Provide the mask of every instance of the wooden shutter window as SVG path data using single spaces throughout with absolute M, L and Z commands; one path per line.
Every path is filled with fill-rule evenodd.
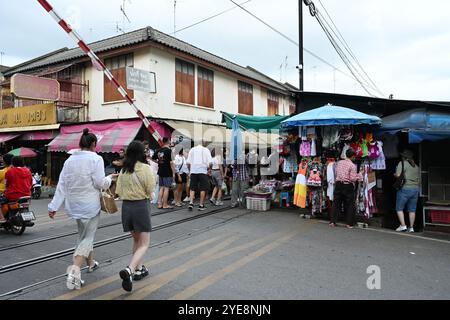
M 279 97 L 277 94 L 270 92 L 268 92 L 268 114 L 269 116 L 273 116 L 279 114 Z
M 200 67 L 198 67 L 198 105 L 203 107 L 214 108 L 214 76 L 213 71 Z
M 134 97 L 134 90 L 127 90 L 126 79 L 126 66 L 133 67 L 133 54 L 128 54 L 110 58 L 105 60 L 105 65 L 111 72 L 114 77 L 118 82 L 125 90 L 132 100 Z M 123 101 L 124 97 L 119 93 L 113 82 L 109 80 L 105 75 L 104 78 L 104 103 L 108 102 Z
M 249 115 L 253 115 L 253 86 L 249 84 L 239 81 L 238 84 L 238 113 L 243 114 Z
M 176 60 L 176 102 L 185 103 L 193 105 L 195 104 L 195 87 L 194 66 L 193 64 L 177 59 Z

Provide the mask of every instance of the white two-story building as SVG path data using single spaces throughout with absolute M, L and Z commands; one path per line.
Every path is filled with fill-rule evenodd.
M 290 91 L 292 87 L 280 83 L 249 67 L 243 67 L 147 26 L 146 28 L 92 43 L 90 46 L 103 61 L 123 87 L 127 89 L 126 76 L 126 66 L 156 73 L 156 93 L 126 90 L 146 117 L 150 118 L 161 135 L 170 135 L 175 130 L 183 135 L 193 135 L 194 124 L 203 123 L 201 137 L 211 140 L 226 132 L 222 120 L 222 112 L 254 116 L 287 115 L 294 113 L 296 109 L 295 95 Z M 151 138 L 143 129 L 135 112 L 122 97 L 111 82 L 100 72 L 94 68 L 89 58 L 79 48 L 69 49 L 65 48 L 8 69 L 4 73 L 6 80 L 2 84 L 4 100 L 10 102 L 6 108 L 29 106 L 31 101 L 18 98 L 5 99 L 8 92 L 9 79 L 16 73 L 32 74 L 37 76 L 55 78 L 60 82 L 61 98 L 56 104 L 57 119 L 60 126 L 59 136 L 50 143 L 49 152 L 67 152 L 74 144 L 76 134 L 82 126 L 98 125 L 93 130 L 108 131 L 102 139 L 99 152 L 117 152 L 119 140 L 122 147 L 141 133 L 140 138 Z M 0 128 L 0 132 L 9 133 L 17 133 L 17 128 Z M 120 130 L 121 121 L 125 121 L 123 127 L 131 128 L 133 123 L 136 128 L 128 130 Z M 39 100 L 36 104 L 46 102 Z

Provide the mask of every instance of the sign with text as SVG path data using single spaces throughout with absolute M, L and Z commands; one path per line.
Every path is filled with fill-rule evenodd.
M 16 74 L 11 77 L 11 93 L 18 97 L 23 99 L 27 99 L 49 101 L 55 101 L 59 100 L 60 96 L 60 85 L 58 81 L 53 79 L 43 78 L 22 74 Z
M 43 104 L 24 107 L 15 108 L 0 110 L 0 128 L 22 127 L 55 124 L 57 123 L 56 106 L 53 102 L 48 104 Z
M 137 69 L 130 67 L 126 67 L 126 77 L 127 89 L 141 91 L 151 93 L 156 93 L 156 74 L 153 72 Z

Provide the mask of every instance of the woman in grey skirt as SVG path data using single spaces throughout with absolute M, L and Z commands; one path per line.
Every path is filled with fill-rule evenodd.
M 133 237 L 133 255 L 130 263 L 126 268 L 120 271 L 120 275 L 123 289 L 127 291 L 132 291 L 132 282 L 140 280 L 148 275 L 149 271 L 142 263 L 150 243 L 151 220 L 150 217 L 150 202 L 152 193 L 155 187 L 155 178 L 153 172 L 148 164 L 146 164 L 146 158 L 144 144 L 138 141 L 134 141 L 128 147 L 122 169 L 118 178 L 116 192 L 123 201 L 122 210 L 122 221 L 124 232 L 130 232 Z
M 87 272 L 91 272 L 98 268 L 98 263 L 93 258 L 93 246 L 95 235 L 98 225 L 101 207 L 100 200 L 100 195 L 101 189 L 106 189 L 110 187 L 113 175 L 105 177 L 104 164 L 103 158 L 96 154 L 97 138 L 94 134 L 89 133 L 89 129 L 84 129 L 79 144 L 81 150 L 74 152 L 64 164 L 53 199 L 48 206 L 49 216 L 53 219 L 56 213 L 62 205 L 64 203 L 66 209 L 69 216 L 76 220 L 78 229 L 78 239 L 74 254 L 73 263 L 67 270 L 67 287 L 71 290 L 80 288 L 84 282 L 81 279 L 81 273 L 80 269 L 85 260 L 89 268 Z

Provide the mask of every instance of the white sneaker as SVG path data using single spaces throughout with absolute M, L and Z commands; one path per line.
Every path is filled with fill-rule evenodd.
M 405 226 L 399 226 L 396 230 L 396 232 L 404 232 L 408 231 L 408 228 Z
M 69 290 L 75 290 L 73 289 L 79 290 L 84 285 L 84 281 L 82 280 L 81 279 L 81 273 L 79 269 L 78 268 L 74 268 L 74 266 L 69 266 L 67 272 L 68 273 L 66 281 L 66 285 Z
M 409 228 L 408 231 L 410 233 L 414 233 L 414 231 L 415 233 L 414 228 Z
M 218 201 L 214 204 L 217 206 L 222 206 L 225 204 L 221 201 Z
M 187 197 L 182 201 L 185 202 L 190 202 L 190 198 L 188 197 Z

